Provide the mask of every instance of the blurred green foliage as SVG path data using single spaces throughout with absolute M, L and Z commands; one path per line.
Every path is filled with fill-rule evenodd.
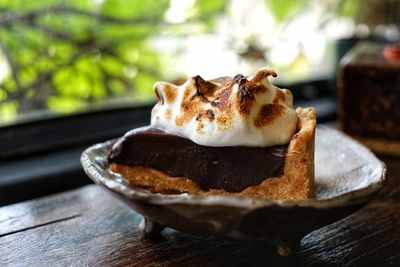
M 162 77 L 173 60 L 166 60 L 151 42 L 157 37 L 173 35 L 183 38 L 200 33 L 213 32 L 218 18 L 230 16 L 228 8 L 235 1 L 223 0 L 194 0 L 182 24 L 167 18 L 173 4 L 183 7 L 185 2 L 191 4 L 191 0 L 57 0 L 0 0 L 0 124 L 12 122 L 22 114 L 40 118 L 45 110 L 54 113 L 66 113 L 95 108 L 102 108 L 106 105 L 132 105 L 153 99 L 152 85 L 157 81 L 183 77 Z M 293 19 L 296 14 L 309 8 L 316 1 L 298 0 L 260 0 L 271 12 L 278 26 Z M 340 16 L 354 17 L 360 7 L 361 0 L 338 0 L 328 1 L 320 0 L 324 7 Z M 252 45 L 252 41 L 249 37 L 247 41 L 247 50 L 238 52 L 241 58 L 259 59 L 264 57 L 265 51 Z M 321 24 L 328 21 L 332 16 L 321 19 Z M 173 51 L 174 55 L 180 54 L 180 48 Z
M 70 112 L 101 104 L 110 99 L 124 99 L 130 103 L 141 100 L 149 100 L 153 98 L 152 86 L 155 81 L 165 78 L 161 74 L 162 67 L 157 53 L 148 44 L 149 37 L 159 34 L 168 27 L 178 27 L 164 21 L 164 15 L 170 4 L 168 0 L 147 1 L 143 0 L 40 0 L 0 0 L 0 124 L 12 120 L 19 114 L 30 113 L 35 111 Z M 191 19 L 207 26 L 211 26 L 214 15 L 221 11 L 225 4 L 225 0 L 204 0 L 195 2 L 196 14 Z

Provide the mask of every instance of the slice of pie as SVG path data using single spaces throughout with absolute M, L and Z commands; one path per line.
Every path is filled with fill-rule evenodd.
M 167 194 L 216 195 L 251 196 L 272 199 L 296 200 L 314 197 L 314 139 L 316 123 L 315 108 L 298 108 L 294 110 L 290 91 L 273 86 L 268 81 L 268 75 L 277 76 L 273 71 L 260 70 L 252 77 L 247 78 L 241 75 L 231 78 L 227 77 L 206 81 L 197 76 L 190 79 L 183 85 L 179 87 L 166 83 L 156 84 L 155 88 L 158 101 L 152 112 L 152 122 L 150 126 L 134 129 L 123 136 L 113 147 L 109 155 L 110 170 L 121 174 L 134 187 L 143 188 L 155 193 Z

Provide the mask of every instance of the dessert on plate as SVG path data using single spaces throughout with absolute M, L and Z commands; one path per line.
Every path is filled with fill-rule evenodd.
M 289 90 L 279 88 L 269 83 L 268 78 L 277 76 L 273 70 L 261 69 L 249 78 L 239 74 L 234 77 L 223 77 L 207 81 L 198 76 L 188 79 L 183 85 L 179 86 L 164 82 L 155 83 L 154 89 L 158 102 L 153 108 L 150 126 L 134 129 L 127 133 L 115 143 L 108 157 L 111 170 L 120 174 L 134 187 L 146 189 L 154 193 L 168 194 L 213 195 L 250 196 L 272 199 L 297 200 L 314 197 L 314 141 L 316 122 L 315 108 L 293 108 L 293 97 Z

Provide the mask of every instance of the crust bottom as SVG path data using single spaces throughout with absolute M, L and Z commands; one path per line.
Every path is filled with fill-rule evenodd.
M 273 177 L 265 179 L 261 184 L 248 187 L 240 192 L 230 192 L 220 189 L 213 189 L 205 191 L 198 187 L 197 184 L 190 179 L 183 177 L 173 177 L 161 171 L 152 168 L 140 166 L 130 166 L 114 163 L 110 164 L 111 170 L 121 174 L 124 178 L 128 180 L 131 186 L 146 189 L 154 193 L 173 194 L 187 193 L 193 195 L 207 195 L 211 194 L 224 195 L 249 196 L 271 199 L 292 200 L 297 200 L 310 198 L 314 196 L 314 145 L 316 121 L 316 116 L 315 109 L 311 108 L 298 108 L 296 111 L 299 117 L 296 134 L 294 134 L 289 144 L 288 150 L 285 161 L 284 174 L 279 177 Z

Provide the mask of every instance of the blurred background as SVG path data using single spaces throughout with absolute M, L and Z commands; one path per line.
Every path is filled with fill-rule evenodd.
M 157 1 L 131 0 L 0 0 L 0 196 L 0 205 L 71 188 L 89 182 L 79 166 L 79 155 L 88 145 L 121 135 L 130 128 L 148 123 L 150 109 L 154 101 L 152 86 L 156 81 L 163 80 L 180 84 L 189 76 L 200 75 L 206 79 L 241 73 L 250 75 L 260 67 L 269 67 L 277 71 L 279 78 L 272 80 L 274 84 L 292 89 L 297 105 L 317 106 L 319 122 L 335 121 L 337 114 L 337 93 L 336 84 L 339 61 L 348 50 L 361 40 L 388 43 L 399 43 L 400 11 L 400 0 L 247 0 L 161 0 Z

